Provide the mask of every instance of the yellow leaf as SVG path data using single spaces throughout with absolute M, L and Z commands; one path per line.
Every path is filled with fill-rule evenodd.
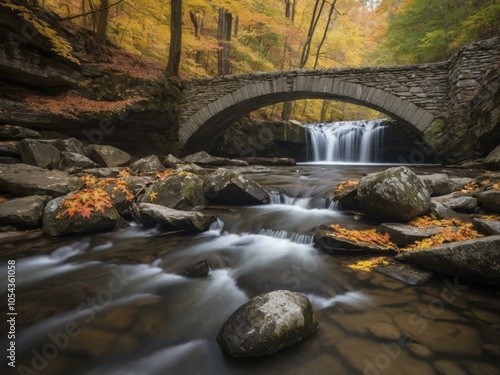
M 153 202 L 157 197 L 158 192 L 157 194 L 157 192 L 153 192 L 149 194 L 150 202 Z

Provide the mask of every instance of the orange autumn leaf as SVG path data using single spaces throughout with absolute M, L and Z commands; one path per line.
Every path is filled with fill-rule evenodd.
M 102 214 L 106 208 L 112 208 L 113 204 L 111 203 L 109 195 L 103 190 L 100 188 L 95 188 L 91 189 L 87 188 L 88 189 L 83 189 L 67 198 L 63 201 L 61 206 L 64 210 L 56 216 L 56 219 L 60 219 L 66 217 L 73 218 L 76 214 L 80 214 L 84 218 L 89 219 L 92 213 L 99 210 Z
M 333 224 L 329 226 L 333 233 L 333 237 L 344 239 L 351 241 L 357 244 L 376 245 L 387 248 L 387 249 L 398 250 L 397 245 L 390 241 L 390 237 L 388 233 L 382 235 L 374 229 L 364 230 L 351 230 L 341 227 L 337 224 Z
M 334 188 L 334 193 L 336 194 L 340 194 L 344 189 L 349 188 L 354 189 L 358 187 L 359 185 L 359 180 L 347 180 L 349 181 L 344 181 L 336 186 L 335 190 Z

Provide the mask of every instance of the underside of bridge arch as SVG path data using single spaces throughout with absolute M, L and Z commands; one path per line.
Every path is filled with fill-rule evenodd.
M 286 101 L 308 99 L 338 100 L 372 108 L 386 114 L 400 123 L 420 135 L 430 126 L 434 119 L 432 113 L 408 101 L 383 90 L 355 83 L 323 78 L 317 80 L 317 84 L 312 84 L 307 87 L 299 87 L 301 84 L 281 85 L 279 81 L 271 82 L 267 81 L 256 84 L 248 85 L 223 96 L 197 112 L 181 125 L 179 132 L 180 143 L 186 153 L 202 150 L 210 150 L 226 128 L 240 118 L 259 108 Z

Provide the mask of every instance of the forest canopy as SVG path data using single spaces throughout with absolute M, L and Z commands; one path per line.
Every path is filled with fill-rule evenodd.
M 263 0 L 182 0 L 182 38 L 180 72 L 181 78 L 212 76 L 276 70 L 352 67 L 430 62 L 447 60 L 463 45 L 500 34 L 500 0 Z M 101 41 L 133 53 L 144 59 L 152 59 L 166 65 L 169 56 L 171 21 L 171 4 L 181 0 L 27 0 L 30 6 L 43 8 L 57 13 L 60 18 L 90 31 Z M 348 119 L 353 107 L 343 102 L 321 107 L 322 119 L 329 120 Z M 302 106 L 294 106 L 295 115 L 300 112 L 302 118 L 306 118 L 311 110 L 317 115 L 318 103 L 308 106 L 306 100 Z

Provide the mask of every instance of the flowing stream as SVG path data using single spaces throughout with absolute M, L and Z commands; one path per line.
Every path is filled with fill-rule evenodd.
M 387 126 L 382 125 L 385 120 L 360 120 L 340 122 L 305 124 L 308 135 L 308 144 L 313 161 L 318 162 L 377 163 L 381 161 L 381 153 L 383 145 L 384 135 L 384 131 Z
M 361 258 L 353 255 L 329 255 L 312 245 L 313 229 L 320 224 L 337 223 L 350 228 L 369 228 L 376 224 L 337 210 L 329 199 L 332 188 L 341 181 L 360 177 L 384 167 L 304 166 L 275 168 L 248 175 L 271 191 L 272 204 L 252 207 L 208 207 L 219 219 L 208 232 L 197 234 L 164 234 L 155 229 L 147 230 L 136 224 L 113 232 L 58 238 L 43 236 L 0 242 L 2 291 L 6 289 L 7 259 L 16 259 L 16 358 L 17 370 L 7 367 L 5 353 L 0 360 L 5 374 L 81 375 L 252 374 L 476 374 L 498 374 L 500 353 L 500 293 L 496 290 L 462 285 L 451 279 L 436 278 L 421 286 L 412 287 L 379 274 L 352 270 L 346 266 Z M 298 344 L 267 357 L 238 360 L 224 355 L 214 340 L 222 325 L 234 310 L 256 294 L 285 288 L 305 294 L 311 300 L 320 325 L 319 331 Z M 188 278 L 178 275 L 179 271 L 201 260 L 209 260 L 211 268 L 207 278 Z M 1 331 L 7 332 L 7 320 L 2 318 Z M 1 335 L 2 348 L 7 347 L 6 335 Z M 2 292 L 2 307 L 7 305 L 6 293 Z

